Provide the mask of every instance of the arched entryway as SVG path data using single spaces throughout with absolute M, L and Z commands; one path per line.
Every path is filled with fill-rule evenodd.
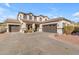
M 28 31 L 33 32 L 37 32 L 39 29 L 39 24 L 34 24 L 36 25 L 30 24 L 25 25 L 27 26 L 27 32 L 30 32 Z M 33 26 L 34 26 L 34 27 L 33 28 Z

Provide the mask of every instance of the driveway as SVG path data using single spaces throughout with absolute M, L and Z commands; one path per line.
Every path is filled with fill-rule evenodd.
M 61 55 L 68 54 L 66 55 L 73 54 L 79 54 L 79 49 L 72 45 L 67 44 L 56 40 L 50 38 L 49 35 L 52 35 L 52 33 L 39 32 L 33 33 L 20 33 L 14 32 L 16 33 L 8 33 L 0 34 L 0 54 L 3 55 L 3 54 L 6 55 L 51 55 L 49 54 L 54 55 Z

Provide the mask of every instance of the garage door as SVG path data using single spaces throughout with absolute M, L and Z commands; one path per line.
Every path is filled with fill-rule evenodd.
M 43 25 L 43 31 L 46 32 L 57 33 L 57 24 L 51 24 L 47 25 Z
M 9 31 L 12 32 L 19 32 L 20 30 L 20 25 L 9 25 Z

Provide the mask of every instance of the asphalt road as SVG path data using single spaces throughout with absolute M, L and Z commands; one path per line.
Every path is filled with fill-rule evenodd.
M 53 34 L 51 33 L 37 32 L 35 33 L 8 33 L 0 34 L 0 54 L 3 55 L 72 55 L 79 54 L 79 49 L 72 45 L 67 44 L 62 42 L 57 41 L 53 39 L 49 38 L 49 35 Z

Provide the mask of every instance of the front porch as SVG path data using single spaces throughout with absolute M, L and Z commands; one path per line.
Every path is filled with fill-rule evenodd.
M 38 32 L 39 30 L 39 24 L 32 23 L 34 24 L 29 23 L 27 24 L 25 24 L 21 26 L 20 32 L 26 33 L 29 32 Z

